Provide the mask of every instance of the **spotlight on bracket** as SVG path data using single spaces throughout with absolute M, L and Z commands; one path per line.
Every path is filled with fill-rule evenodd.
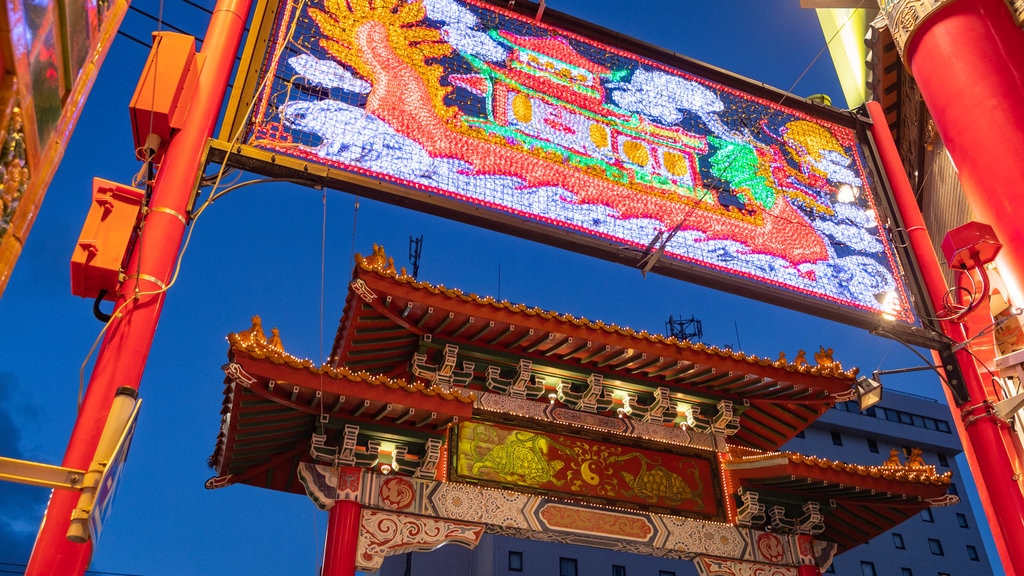
M 881 384 L 878 380 L 862 376 L 857 379 L 856 388 L 860 411 L 864 411 L 881 402 L 883 390 Z

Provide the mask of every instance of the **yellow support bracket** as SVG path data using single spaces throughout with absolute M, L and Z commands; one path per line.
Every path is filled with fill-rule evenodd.
M 59 488 L 79 490 L 83 489 L 83 482 L 85 475 L 85 471 L 40 463 L 4 457 L 0 457 L 0 480 L 46 487 L 51 488 Z

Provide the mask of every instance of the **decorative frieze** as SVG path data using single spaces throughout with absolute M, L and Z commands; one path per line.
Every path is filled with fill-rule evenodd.
M 672 445 L 678 447 L 688 447 L 719 451 L 725 451 L 725 436 L 716 436 L 700 431 L 665 425 L 659 422 L 643 422 L 628 418 L 616 418 L 583 412 L 552 404 L 518 399 L 491 393 L 478 394 L 474 405 L 474 409 L 531 419 L 541 423 L 554 423 L 629 437 L 636 437 Z

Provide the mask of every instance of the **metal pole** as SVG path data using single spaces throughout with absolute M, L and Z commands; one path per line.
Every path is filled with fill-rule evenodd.
M 969 352 L 961 347 L 954 355 L 959 365 L 968 397 L 965 402 L 957 403 L 950 389 L 944 388 L 966 452 L 976 479 L 983 505 L 992 525 L 993 535 L 1002 553 L 1004 564 L 1008 574 L 1024 574 L 1024 529 L 1024 499 L 1004 443 L 1006 428 L 992 414 L 986 414 L 988 397 L 983 378 Z M 936 309 L 943 309 L 943 297 L 947 288 L 937 257 L 933 248 L 912 188 L 901 163 L 881 106 L 875 102 L 868 102 L 867 107 L 873 122 L 872 133 L 908 235 L 911 246 L 920 266 L 925 286 Z M 939 323 L 944 333 L 957 343 L 965 342 L 964 326 L 950 321 L 943 321 Z
M 66 450 L 63 465 L 70 468 L 87 468 L 94 455 L 117 390 L 124 386 L 138 388 L 153 340 L 164 298 L 163 291 L 170 282 L 187 222 L 186 211 L 198 178 L 205 144 L 213 132 L 248 16 L 252 0 L 218 0 L 207 30 L 201 53 L 206 57 L 183 129 L 171 138 L 153 188 L 152 198 L 143 225 L 143 230 L 130 256 L 126 278 L 120 287 L 114 315 L 96 360 L 87 391 Z M 32 552 L 26 572 L 27 576 L 83 575 L 91 559 L 92 542 L 76 543 L 65 538 L 79 495 L 76 491 L 54 490 Z

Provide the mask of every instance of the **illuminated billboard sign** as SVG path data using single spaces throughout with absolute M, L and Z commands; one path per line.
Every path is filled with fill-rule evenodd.
M 693 271 L 704 283 L 749 294 L 769 288 L 789 305 L 874 321 L 884 315 L 912 325 L 915 320 L 891 241 L 887 237 L 852 114 L 825 121 L 799 109 L 661 63 L 500 7 L 475 0 L 320 0 L 282 1 L 269 35 L 251 97 L 252 109 L 240 143 L 271 154 L 278 167 L 289 157 L 346 175 L 359 185 L 393 194 L 427 195 L 449 215 L 459 210 L 534 227 L 520 235 L 533 237 L 539 226 L 564 246 L 565 231 L 582 246 L 607 245 L 658 258 L 659 271 Z
M 4 290 L 41 206 L 45 193 L 59 165 L 80 113 L 129 4 L 127 0 L 92 1 L 70 0 L 9 0 L 0 11 L 0 91 L 0 295 Z

